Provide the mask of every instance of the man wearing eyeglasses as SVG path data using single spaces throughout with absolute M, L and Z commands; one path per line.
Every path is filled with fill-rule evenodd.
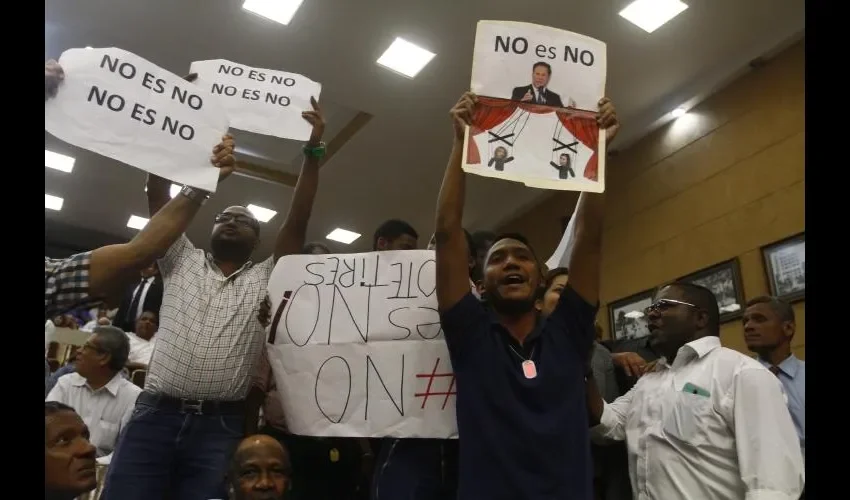
M 660 289 L 654 303 L 646 309 L 651 347 L 662 356 L 651 371 L 645 374 L 628 393 L 609 404 L 602 400 L 591 371 L 587 375 L 588 408 L 594 436 L 627 441 L 630 478 L 634 497 L 649 500 L 688 498 L 705 500 L 784 499 L 799 498 L 804 486 L 803 462 L 794 427 L 785 405 L 785 399 L 778 379 L 754 359 L 720 345 L 719 310 L 715 296 L 707 288 L 687 283 L 675 283 Z
M 62 376 L 47 396 L 45 401 L 56 401 L 72 407 L 82 418 L 91 432 L 91 442 L 97 449 L 97 456 L 108 462 L 107 456 L 112 452 L 116 444 L 119 434 L 128 422 L 141 389 L 122 376 L 121 371 L 126 363 L 129 355 L 129 340 L 123 331 L 113 326 L 98 326 L 77 353 L 75 363 L 76 371 Z
M 325 125 L 323 115 L 315 99 L 311 99 L 313 110 L 301 114 L 313 127 L 311 138 L 303 149 L 304 161 L 287 216 L 277 235 L 273 256 L 255 264 L 250 258 L 260 240 L 261 227 L 257 219 L 245 206 L 229 206 L 214 217 L 209 252 L 196 248 L 184 234 L 158 262 L 164 286 L 156 348 L 151 359 L 144 392 L 140 396 L 133 416 L 116 450 L 107 476 L 103 499 L 108 500 L 130 500 L 168 497 L 189 500 L 226 497 L 225 477 L 230 456 L 244 434 L 246 399 L 254 369 L 259 360 L 264 340 L 264 329 L 256 318 L 274 266 L 280 257 L 299 252 L 304 244 L 307 226 L 318 184 L 319 159 L 324 155 L 325 147 L 321 140 Z M 150 215 L 154 214 L 168 201 L 170 182 L 150 174 L 147 187 Z M 182 195 L 202 205 L 208 194 L 184 186 Z M 222 179 L 234 170 L 230 167 L 221 169 Z

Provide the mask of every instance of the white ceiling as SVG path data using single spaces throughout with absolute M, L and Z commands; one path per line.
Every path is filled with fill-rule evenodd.
M 322 100 L 346 116 L 359 109 L 375 117 L 322 168 L 320 186 L 307 239 L 319 240 L 337 226 L 363 233 L 363 237 L 350 246 L 331 244 L 338 251 L 367 250 L 375 227 L 390 217 L 409 220 L 419 231 L 422 247 L 432 232 L 435 202 L 451 142 L 451 125 L 446 112 L 468 86 L 476 21 L 483 19 L 518 20 L 563 28 L 606 41 L 608 49 L 608 94 L 614 101 L 624 125 L 619 148 L 646 134 L 665 114 L 683 102 L 693 102 L 718 89 L 756 58 L 800 36 L 804 29 L 804 2 L 797 0 L 683 0 L 691 7 L 650 35 L 616 15 L 628 0 L 356 0 L 305 0 L 289 26 L 280 25 L 241 10 L 242 0 L 46 0 L 45 58 L 57 58 L 65 49 L 88 46 L 124 48 L 178 74 L 186 73 L 191 61 L 221 58 L 251 66 L 301 73 L 323 84 Z M 45 133 L 45 147 L 77 157 L 73 174 L 45 169 L 45 192 L 65 198 L 62 212 L 45 211 L 48 227 L 79 227 L 126 240 L 135 233 L 125 225 L 131 214 L 145 215 L 144 173 L 64 144 Z M 276 228 L 282 222 L 291 198 L 292 188 L 235 175 L 226 181 L 198 216 L 189 233 L 195 243 L 206 247 L 213 214 L 229 205 L 253 203 L 279 211 L 266 228 L 259 254 L 268 255 Z M 508 182 L 471 176 L 467 184 L 466 225 L 472 229 L 492 228 L 533 204 L 548 192 Z M 397 35 L 438 54 L 415 79 L 407 79 L 374 64 Z M 293 144 L 251 139 L 251 149 L 260 148 L 265 156 L 281 151 L 280 170 L 291 170 Z

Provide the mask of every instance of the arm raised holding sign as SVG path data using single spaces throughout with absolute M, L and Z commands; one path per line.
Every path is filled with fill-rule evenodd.
M 314 110 L 302 112 L 302 117 L 313 126 L 311 136 L 307 144 L 303 147 L 304 159 L 287 216 L 277 236 L 274 252 L 274 258 L 276 262 L 282 256 L 299 253 L 304 245 L 306 237 L 306 232 L 318 186 L 320 159 L 325 155 L 325 146 L 322 140 L 325 127 L 325 122 L 322 110 L 315 98 L 311 97 L 311 104 Z
M 137 279 L 139 271 L 166 252 L 187 228 L 200 207 L 200 203 L 185 196 L 178 196 L 163 205 L 140 232 L 129 243 L 106 246 L 62 260 L 46 260 L 45 314 L 48 316 L 122 291 L 124 286 Z M 60 65 L 54 61 L 47 61 L 45 67 L 45 80 L 46 100 L 55 96 L 64 77 L 64 73 Z M 232 142 L 218 145 L 212 162 L 225 175 L 233 170 Z

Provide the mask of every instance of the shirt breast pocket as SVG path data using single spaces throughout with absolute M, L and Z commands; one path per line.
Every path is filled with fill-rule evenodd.
M 99 430 L 100 438 L 99 440 L 101 444 L 114 447 L 117 441 L 119 430 L 119 424 L 104 420 L 100 420 L 97 425 Z
M 676 440 L 696 447 L 705 440 L 707 422 L 713 408 L 710 398 L 695 394 L 680 392 L 675 394 L 671 410 L 664 416 L 662 426 L 665 434 Z

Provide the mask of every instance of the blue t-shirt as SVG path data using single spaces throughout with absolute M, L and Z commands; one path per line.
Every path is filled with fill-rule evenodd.
M 590 305 L 568 286 L 564 290 L 555 311 L 545 320 L 539 322 L 522 347 L 515 341 L 487 307 L 470 294 L 440 316 L 457 381 L 457 417 L 460 443 L 458 500 L 592 500 L 592 467 L 584 381 L 584 371 L 595 335 L 594 323 L 597 307 Z M 530 380 L 523 375 L 522 360 L 532 358 L 538 375 Z

